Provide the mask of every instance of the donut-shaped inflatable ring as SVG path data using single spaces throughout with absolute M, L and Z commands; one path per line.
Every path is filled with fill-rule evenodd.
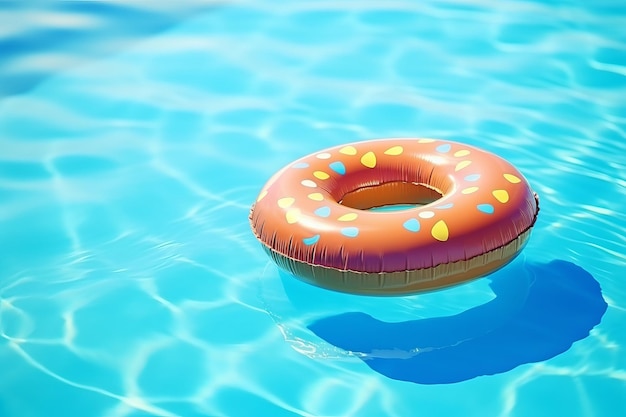
M 529 238 L 539 210 L 538 198 L 520 172 L 504 159 L 483 150 L 455 142 L 430 139 L 383 139 L 335 147 L 298 159 L 275 174 L 262 189 L 250 213 L 251 228 L 267 253 L 280 266 L 303 280 L 318 286 L 345 292 L 375 295 L 407 294 L 452 285 L 485 275 L 507 264 L 519 253 Z M 412 203 L 411 208 L 393 211 L 369 210 L 376 207 Z

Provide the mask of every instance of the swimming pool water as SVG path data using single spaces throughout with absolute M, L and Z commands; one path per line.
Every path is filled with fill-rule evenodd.
M 473 416 L 626 416 L 626 287 L 623 281 L 626 261 L 626 8 L 618 1 L 450 1 L 195 2 L 188 6 L 78 2 L 34 6 L 6 3 L 0 12 L 0 384 L 0 416 Z M 383 137 L 433 137 L 464 142 L 499 154 L 520 169 L 541 198 L 541 212 L 529 244 L 513 263 L 489 277 L 443 291 L 395 298 L 358 297 L 317 289 L 279 271 L 265 255 L 248 227 L 248 210 L 264 183 L 282 166 L 308 153 L 343 143 Z

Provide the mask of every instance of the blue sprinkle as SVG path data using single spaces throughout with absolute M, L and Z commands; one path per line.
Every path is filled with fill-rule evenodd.
M 418 232 L 420 229 L 420 224 L 418 220 L 414 218 L 411 218 L 403 223 L 403 227 L 407 230 L 413 232 Z
M 308 238 L 304 238 L 303 241 L 305 245 L 309 246 L 314 244 L 318 242 L 320 238 L 320 236 L 321 235 L 317 234 L 313 236 Z
M 359 229 L 356 227 L 346 227 L 341 229 L 341 234 L 347 237 L 354 237 L 358 236 L 359 232 Z
M 329 164 L 329 167 L 334 171 L 341 175 L 343 175 L 346 173 L 346 169 L 344 164 L 342 162 L 338 161 L 337 161 Z
M 331 211 L 330 207 L 326 206 L 322 206 L 314 211 L 315 214 L 320 217 L 326 217 L 330 216 Z
M 300 162 L 292 165 L 292 168 L 301 169 L 308 168 L 309 166 L 309 164 L 305 162 Z
M 477 206 L 478 210 L 484 213 L 491 214 L 495 213 L 494 212 L 494 207 L 490 204 L 480 204 L 478 205 Z
M 469 174 L 471 175 L 467 175 L 464 179 L 467 181 L 477 181 L 482 176 L 479 174 Z
M 451 148 L 451 144 L 442 144 L 444 145 L 440 145 L 436 148 L 437 152 L 444 153 L 445 153 L 449 152 Z
M 449 203 L 436 207 L 438 209 L 448 209 L 453 207 L 455 205 L 452 203 Z

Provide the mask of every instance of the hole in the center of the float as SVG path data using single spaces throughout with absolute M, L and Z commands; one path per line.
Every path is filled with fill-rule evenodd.
M 360 187 L 345 194 L 339 203 L 345 206 L 361 210 L 380 211 L 394 211 L 410 209 L 434 202 L 442 198 L 443 194 L 437 190 L 426 185 L 418 183 L 398 181 L 369 186 Z

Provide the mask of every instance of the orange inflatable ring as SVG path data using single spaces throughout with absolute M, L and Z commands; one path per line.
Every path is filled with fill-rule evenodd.
M 387 139 L 355 143 L 332 148 L 301 158 L 275 174 L 263 188 L 250 212 L 251 227 L 267 253 L 277 264 L 303 280 L 318 286 L 345 292 L 376 295 L 406 294 L 448 286 L 483 276 L 507 264 L 519 253 L 527 241 L 539 211 L 538 199 L 520 172 L 509 163 L 494 154 L 464 144 L 431 139 Z M 368 210 L 378 206 L 412 204 L 411 208 L 393 211 Z

